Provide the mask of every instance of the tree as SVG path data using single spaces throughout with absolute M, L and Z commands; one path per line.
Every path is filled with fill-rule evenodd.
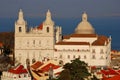
M 11 48 L 8 46 L 4 45 L 3 48 L 3 53 L 5 56 L 8 55 L 12 52 Z
M 61 73 L 59 77 L 59 80 L 71 80 L 70 73 L 71 72 L 67 69 L 64 69 Z
M 99 80 L 94 74 L 92 79 L 91 77 L 91 80 Z
M 91 75 L 88 71 L 87 67 L 89 66 L 83 61 L 80 61 L 78 57 L 77 59 L 71 61 L 71 63 L 67 63 L 63 66 L 64 70 L 68 70 L 70 73 L 70 76 L 71 80 L 84 80 L 84 78 L 86 78 Z M 59 79 L 60 79 L 63 73 L 63 71 L 62 71 L 59 77 Z M 69 74 L 65 74 L 68 75 L 69 75 Z M 63 79 L 62 78 L 62 80 L 63 80 Z

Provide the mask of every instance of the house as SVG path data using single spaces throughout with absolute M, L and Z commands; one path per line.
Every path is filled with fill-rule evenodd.
M 31 80 L 31 77 L 27 69 L 25 69 L 23 65 L 19 65 L 16 67 L 12 68 L 7 71 L 3 71 L 3 73 L 1 77 L 2 80 Z

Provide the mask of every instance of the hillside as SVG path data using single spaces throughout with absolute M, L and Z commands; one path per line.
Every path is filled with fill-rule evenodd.
M 11 46 L 9 47 L 14 48 L 14 32 L 0 32 L 0 42 L 7 46 Z

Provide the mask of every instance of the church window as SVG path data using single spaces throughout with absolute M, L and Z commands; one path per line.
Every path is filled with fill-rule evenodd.
M 22 32 L 22 28 L 20 26 L 19 28 L 19 32 Z
M 60 55 L 60 60 L 62 57 L 62 55 Z
M 35 40 L 33 40 L 33 44 L 35 44 Z
M 19 54 L 19 61 L 21 61 L 21 54 Z
M 35 40 L 33 40 L 33 45 L 35 48 Z
M 49 27 L 47 27 L 47 33 L 49 33 Z
M 75 55 L 73 55 L 73 58 L 75 58 Z
M 101 55 L 100 59 L 104 59 L 103 55 L 102 57 Z
M 41 41 L 39 41 L 39 46 L 41 46 Z
M 27 43 L 27 47 L 29 47 L 29 40 Z
M 61 60 L 60 59 L 59 64 L 62 66 L 63 65 L 63 61 Z
M 79 54 L 78 58 L 80 59 L 81 58 Z
M 30 60 L 28 59 L 26 59 L 26 65 L 29 66 L 30 64 Z
M 95 53 L 95 49 L 94 50 L 93 48 L 92 53 Z
M 102 48 L 100 51 L 101 55 L 102 54 L 104 53 Z
M 84 55 L 84 59 L 86 59 L 86 55 Z
M 34 57 L 32 60 L 32 63 L 35 63 L 36 61 Z
M 94 56 L 93 54 L 92 59 L 95 59 L 95 55 Z
M 70 55 L 68 55 L 68 59 L 70 59 Z

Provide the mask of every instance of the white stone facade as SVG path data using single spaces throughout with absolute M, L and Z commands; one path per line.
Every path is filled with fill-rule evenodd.
M 35 61 L 42 61 L 47 58 L 48 59 L 55 59 L 63 62 L 63 64 L 64 64 L 76 58 L 79 58 L 87 63 L 88 63 L 89 66 L 109 66 L 111 61 L 110 50 L 111 52 L 111 38 L 112 37 L 108 38 L 105 36 L 100 36 L 94 33 L 94 29 L 91 25 L 87 27 L 86 24 L 86 23 L 88 24 L 87 18 L 87 14 L 82 17 L 87 19 L 82 19 L 84 22 L 84 20 L 87 21 L 83 24 L 79 23 L 80 27 L 78 26 L 75 30 L 75 34 L 68 35 L 68 38 L 63 38 L 62 40 L 62 28 L 58 26 L 56 28 L 54 21 L 52 21 L 51 14 L 49 10 L 48 11 L 46 14 L 46 19 L 40 26 L 33 28 L 32 28 L 28 31 L 27 27 L 27 23 L 24 19 L 22 10 L 21 9 L 18 16 L 18 20 L 15 23 L 15 60 L 18 62 L 22 63 L 23 65 L 26 64 L 26 60 L 29 59 L 30 64 Z M 85 25 L 86 27 L 81 29 L 82 25 L 84 27 Z M 87 33 L 86 31 L 88 30 L 89 32 Z M 83 33 L 80 33 L 81 32 Z

